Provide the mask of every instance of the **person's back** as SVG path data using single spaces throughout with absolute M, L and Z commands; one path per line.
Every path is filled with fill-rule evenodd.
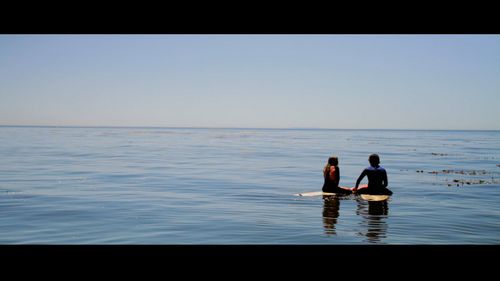
M 387 187 L 387 175 L 386 170 L 382 167 L 378 165 L 376 166 L 369 166 L 362 172 L 365 173 L 368 178 L 368 188 L 373 189 L 371 190 L 376 190 Z
M 330 157 L 327 164 L 323 170 L 324 179 L 323 192 L 334 192 L 338 187 L 339 182 L 340 174 L 338 166 L 338 158 L 336 157 Z
M 350 194 L 353 192 L 349 188 L 339 187 L 340 175 L 340 171 L 338 165 L 338 157 L 333 156 L 328 159 L 327 165 L 326 165 L 323 170 L 324 182 L 322 190 L 323 192 L 343 194 Z
M 369 156 L 370 167 L 365 168 L 357 180 L 355 187 L 353 191 L 359 194 L 364 194 L 362 193 L 371 194 L 382 194 L 391 195 L 393 192 L 386 188 L 388 187 L 387 173 L 385 169 L 379 165 L 380 161 L 379 156 L 375 154 Z M 361 181 L 366 175 L 368 178 L 368 186 L 365 188 L 360 188 L 358 191 L 358 187 Z

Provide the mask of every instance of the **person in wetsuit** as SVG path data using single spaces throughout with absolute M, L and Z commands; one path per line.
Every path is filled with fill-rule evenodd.
M 393 192 L 387 188 L 388 185 L 387 174 L 385 169 L 379 165 L 381 160 L 377 154 L 371 154 L 369 158 L 370 167 L 365 168 L 358 178 L 355 187 L 351 190 L 355 193 L 360 194 L 389 195 L 392 195 Z M 368 185 L 357 189 L 361 181 L 366 175 L 368 178 Z
M 324 192 L 342 194 L 350 194 L 352 193 L 351 189 L 339 187 L 340 171 L 338 165 L 338 158 L 334 156 L 329 157 L 327 165 L 323 168 L 324 184 L 322 190 Z

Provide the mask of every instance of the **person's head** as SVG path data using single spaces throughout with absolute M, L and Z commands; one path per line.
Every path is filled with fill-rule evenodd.
M 329 165 L 333 166 L 337 166 L 338 164 L 338 157 L 334 156 L 330 157 L 329 156 L 328 163 Z
M 378 155 L 376 154 L 371 154 L 368 159 L 371 166 L 375 166 L 374 167 L 379 165 L 380 163 L 380 159 Z

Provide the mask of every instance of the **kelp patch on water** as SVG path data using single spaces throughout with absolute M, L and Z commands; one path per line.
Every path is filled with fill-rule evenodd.
M 500 175 L 498 172 L 494 172 L 483 170 L 436 170 L 432 171 L 416 170 L 417 173 L 428 174 L 432 174 L 438 176 L 443 180 L 442 184 L 449 186 L 479 185 L 490 184 L 500 184 Z M 445 175 L 461 175 L 461 178 L 454 178 L 442 177 Z
M 431 155 L 438 156 L 448 156 L 448 154 L 444 153 L 433 153 L 435 152 L 431 153 Z
M 438 171 L 430 171 L 426 173 L 433 174 L 453 174 L 472 175 L 484 175 L 490 173 L 492 173 L 485 170 L 442 170 Z M 417 173 L 424 173 L 424 171 L 422 170 L 417 170 Z

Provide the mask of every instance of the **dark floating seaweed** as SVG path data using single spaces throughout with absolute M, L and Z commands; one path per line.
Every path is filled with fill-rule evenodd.
M 472 175 L 484 175 L 488 173 L 487 171 L 483 170 L 472 170 L 468 171 L 462 170 L 443 170 L 439 171 L 431 171 L 427 173 L 434 174 L 453 174 Z M 420 170 L 421 173 L 424 173 L 422 172 L 424 171 Z M 419 172 L 418 169 L 417 172 Z
M 425 173 L 437 175 L 443 174 L 441 175 L 451 174 L 462 175 L 466 177 L 466 178 L 457 179 L 453 179 L 451 184 L 448 179 L 445 179 L 445 184 L 448 186 L 456 186 L 472 185 L 495 184 L 500 184 L 500 179 L 495 179 L 493 175 L 498 173 L 496 172 L 489 172 L 485 170 L 449 170 L 429 171 L 425 172 L 424 170 L 416 170 L 417 173 Z M 485 179 L 484 177 L 487 176 L 492 176 Z M 474 178 L 467 178 L 467 176 L 471 176 Z M 478 179 L 477 177 L 483 177 L 482 179 Z
M 448 156 L 448 154 L 442 153 L 433 153 L 435 152 L 431 153 L 432 155 L 439 156 Z
M 496 184 L 500 183 L 500 180 L 493 180 L 489 181 L 485 180 L 467 180 L 459 179 L 455 179 L 454 178 L 453 183 L 449 183 L 446 185 L 450 186 L 457 185 L 455 186 L 465 185 L 463 184 L 469 185 L 488 184 Z

